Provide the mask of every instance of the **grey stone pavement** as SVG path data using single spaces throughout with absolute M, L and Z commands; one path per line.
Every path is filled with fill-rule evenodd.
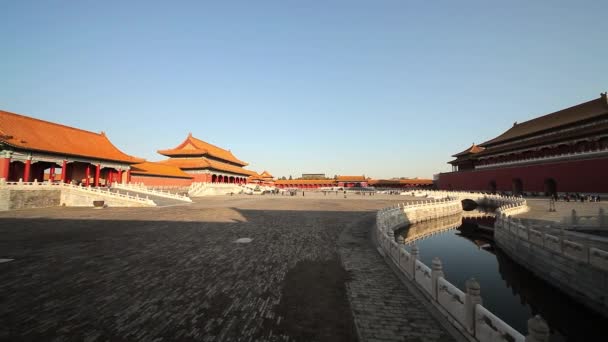
M 415 289 L 407 290 L 401 281 L 386 264 L 373 245 L 368 227 L 375 223 L 375 216 L 368 215 L 359 221 L 349 225 L 342 233 L 339 240 L 339 250 L 345 268 L 352 276 L 351 280 L 347 285 L 351 307 L 359 334 L 364 341 L 455 341 L 454 337 L 448 334 L 438 321 L 432 317 L 427 309 L 421 302 L 420 297 L 414 295 Z
M 261 196 L 210 197 L 196 200 L 192 205 L 160 208 L 51 208 L 0 212 L 0 259 L 15 259 L 0 264 L 0 341 L 171 341 L 178 340 L 209 341 L 357 341 L 357 330 L 364 341 L 450 341 L 439 323 L 398 279 L 370 243 L 369 234 L 376 210 L 404 200 L 401 196 L 330 198 L 307 194 L 304 198 Z M 234 243 L 237 238 L 252 238 L 250 243 Z
M 603 208 L 607 216 L 608 214 L 608 201 L 598 202 L 572 202 L 559 201 L 555 202 L 555 212 L 549 212 L 549 198 L 535 199 L 526 198 L 530 211 L 521 215 L 517 215 L 518 218 L 540 220 L 554 222 L 561 222 L 565 217 L 569 217 L 573 209 L 576 211 L 578 216 L 598 216 L 600 208 Z

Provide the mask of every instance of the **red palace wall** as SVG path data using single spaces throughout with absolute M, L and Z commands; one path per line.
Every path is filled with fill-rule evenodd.
M 189 173 L 186 171 L 189 175 L 193 177 L 192 182 L 211 182 L 211 176 L 210 174 L 202 173 Z
M 496 191 L 513 191 L 513 179 L 521 179 L 523 186 L 523 192 L 545 192 L 545 180 L 552 178 L 556 183 L 556 192 L 573 192 L 608 193 L 608 158 L 597 159 L 550 163 L 524 166 L 507 167 L 498 169 L 481 170 L 441 173 L 439 177 L 439 188 L 445 190 L 469 190 L 490 191 L 490 181 L 496 181 Z
M 159 177 L 138 175 L 132 174 L 131 179 L 131 183 L 143 183 L 148 186 L 166 186 L 187 187 L 194 181 L 191 179 L 175 178 L 163 177 Z

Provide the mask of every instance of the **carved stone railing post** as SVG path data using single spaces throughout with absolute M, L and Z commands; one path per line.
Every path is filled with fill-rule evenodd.
M 415 279 L 416 269 L 416 261 L 418 260 L 419 254 L 419 250 L 417 246 L 415 245 L 414 244 L 411 250 L 410 269 L 412 279 Z
M 465 282 L 466 291 L 465 298 L 465 327 L 470 334 L 475 335 L 475 306 L 478 304 L 482 305 L 482 299 L 480 295 L 480 287 L 479 283 L 474 279 L 476 278 L 471 278 Z
M 525 339 L 526 342 L 549 342 L 550 335 L 550 331 L 548 326 L 544 319 L 538 315 L 537 315 L 528 320 L 528 334 Z
M 441 260 L 437 257 L 435 257 L 432 261 L 431 277 L 432 283 L 432 295 L 434 300 L 438 300 L 438 281 L 439 277 L 444 277 L 444 274 L 442 268 L 442 264 Z

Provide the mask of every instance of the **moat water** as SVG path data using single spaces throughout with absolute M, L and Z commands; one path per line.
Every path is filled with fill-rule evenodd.
M 395 233 L 405 238 L 405 247 L 408 251 L 416 243 L 420 252 L 419 259 L 430 267 L 433 257 L 439 257 L 442 261 L 445 278 L 465 292 L 465 281 L 473 277 L 480 283 L 484 306 L 522 334 L 527 335 L 527 320 L 538 313 L 547 321 L 551 330 L 551 341 L 608 341 L 608 320 L 578 303 L 512 260 L 501 250 L 494 245 L 492 231 L 482 228 L 494 226 L 492 217 L 468 219 L 457 216 L 410 226 Z

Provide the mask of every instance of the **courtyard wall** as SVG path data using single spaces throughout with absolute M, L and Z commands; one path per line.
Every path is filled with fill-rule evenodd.
M 558 192 L 573 192 L 608 193 L 608 182 L 605 175 L 601 170 L 608 170 L 608 158 L 598 159 L 581 160 L 547 163 L 542 163 L 530 165 L 506 167 L 444 173 L 439 174 L 439 189 L 447 190 L 491 191 L 490 184 L 493 180 L 496 184 L 496 191 L 513 191 L 513 179 L 521 179 L 523 186 L 523 192 L 544 192 L 546 179 L 554 179 Z

